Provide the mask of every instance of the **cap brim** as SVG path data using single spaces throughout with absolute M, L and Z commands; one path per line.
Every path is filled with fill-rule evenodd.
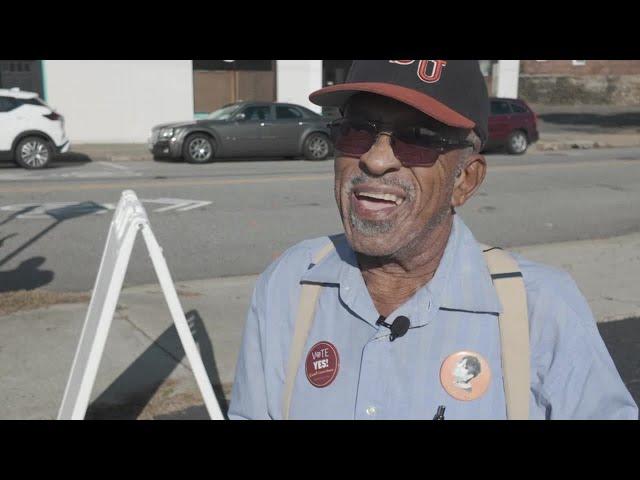
M 418 91 L 394 84 L 373 82 L 357 82 L 340 84 L 327 87 L 314 92 L 309 97 L 311 102 L 317 105 L 339 107 L 343 106 L 350 97 L 356 93 L 365 92 L 386 96 L 406 104 L 449 126 L 459 128 L 472 129 L 477 125 L 473 121 L 456 112 L 440 102 L 429 96 Z

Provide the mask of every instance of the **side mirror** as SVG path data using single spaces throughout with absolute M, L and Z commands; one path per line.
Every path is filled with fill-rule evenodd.
M 236 115 L 234 119 L 236 121 L 244 121 L 246 119 L 246 115 L 244 113 L 240 113 Z

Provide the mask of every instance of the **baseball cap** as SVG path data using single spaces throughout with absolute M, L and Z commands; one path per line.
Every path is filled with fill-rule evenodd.
M 342 107 L 352 95 L 362 92 L 368 92 L 389 97 L 413 107 L 440 122 L 451 127 L 474 130 L 484 145 L 488 135 L 489 100 L 485 81 L 477 60 L 354 60 L 347 76 L 345 83 L 329 86 L 314 92 L 309 97 L 310 101 L 320 106 Z

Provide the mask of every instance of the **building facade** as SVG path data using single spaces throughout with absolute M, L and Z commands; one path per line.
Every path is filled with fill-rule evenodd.
M 521 60 L 519 96 L 531 103 L 558 105 L 593 104 L 624 105 L 640 105 L 640 60 Z
M 141 143 L 146 141 L 152 127 L 165 122 L 186 121 L 204 117 L 210 112 L 227 104 L 243 100 L 278 101 L 300 104 L 320 113 L 322 109 L 308 101 L 308 94 L 320 88 L 345 81 L 351 60 L 0 60 L 0 88 L 18 87 L 24 90 L 35 91 L 50 105 L 64 115 L 67 133 L 72 143 Z M 480 63 L 491 93 L 495 96 L 514 97 L 518 95 L 519 60 L 484 60 Z M 330 110 L 324 110 L 328 116 L 336 113 Z

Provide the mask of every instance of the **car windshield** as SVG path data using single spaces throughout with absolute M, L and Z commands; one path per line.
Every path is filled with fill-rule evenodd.
M 235 104 L 233 105 L 229 105 L 215 111 L 209 114 L 208 119 L 219 120 L 228 120 L 240 107 L 240 105 Z

